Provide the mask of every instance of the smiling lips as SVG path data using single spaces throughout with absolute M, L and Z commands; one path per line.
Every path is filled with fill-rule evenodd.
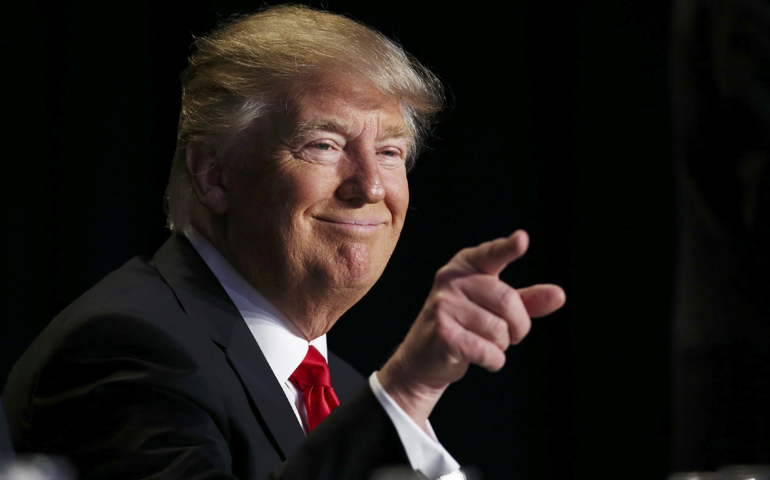
M 385 221 L 373 219 L 340 219 L 316 217 L 317 220 L 342 228 L 354 230 L 371 230 L 382 224 L 386 223 Z

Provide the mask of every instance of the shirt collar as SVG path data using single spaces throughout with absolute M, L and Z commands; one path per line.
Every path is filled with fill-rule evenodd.
M 327 342 L 325 334 L 308 343 L 295 325 L 242 277 L 207 239 L 193 228 L 189 227 L 183 231 L 196 250 L 224 288 L 245 321 L 277 379 L 282 382 L 286 382 L 302 361 L 307 353 L 309 346 L 313 344 L 328 362 Z

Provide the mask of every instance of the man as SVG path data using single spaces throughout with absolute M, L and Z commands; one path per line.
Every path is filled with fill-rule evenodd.
M 376 283 L 392 253 L 404 222 L 409 196 L 406 173 L 442 100 L 440 85 L 433 75 L 385 37 L 350 19 L 301 7 L 276 7 L 236 21 L 199 40 L 185 75 L 177 148 L 168 189 L 169 224 L 175 233 L 152 259 L 135 259 L 110 275 L 56 317 L 14 368 L 4 394 L 16 449 L 66 454 L 79 466 L 83 478 L 202 478 L 363 479 L 382 465 L 405 464 L 435 479 L 459 467 L 436 440 L 427 419 L 448 384 L 461 379 L 471 362 L 493 371 L 503 367 L 505 348 L 523 339 L 530 327 L 530 317 L 547 314 L 563 305 L 564 293 L 558 286 L 542 285 L 516 291 L 497 279 L 498 272 L 526 251 L 528 238 L 523 231 L 461 252 L 438 272 L 432 291 L 406 339 L 387 363 L 367 381 L 326 350 L 325 333 Z M 306 384 L 307 371 L 325 371 L 328 361 L 331 378 Z M 341 406 L 319 423 L 340 399 Z

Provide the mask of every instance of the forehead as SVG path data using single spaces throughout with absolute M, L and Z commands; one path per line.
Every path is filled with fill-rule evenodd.
M 365 122 L 375 122 L 379 130 L 393 135 L 412 137 L 406 125 L 401 104 L 395 97 L 386 94 L 369 84 L 361 82 L 338 82 L 315 83 L 303 89 L 292 101 L 291 112 L 291 122 L 294 127 L 305 125 L 314 127 L 323 125 L 336 126 L 335 129 L 347 127 L 358 130 Z

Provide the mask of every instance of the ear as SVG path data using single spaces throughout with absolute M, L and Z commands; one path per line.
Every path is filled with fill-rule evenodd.
M 228 206 L 227 187 L 228 173 L 219 160 L 216 149 L 204 142 L 190 142 L 186 149 L 186 166 L 191 184 L 199 202 L 212 213 L 221 215 L 227 211 Z

